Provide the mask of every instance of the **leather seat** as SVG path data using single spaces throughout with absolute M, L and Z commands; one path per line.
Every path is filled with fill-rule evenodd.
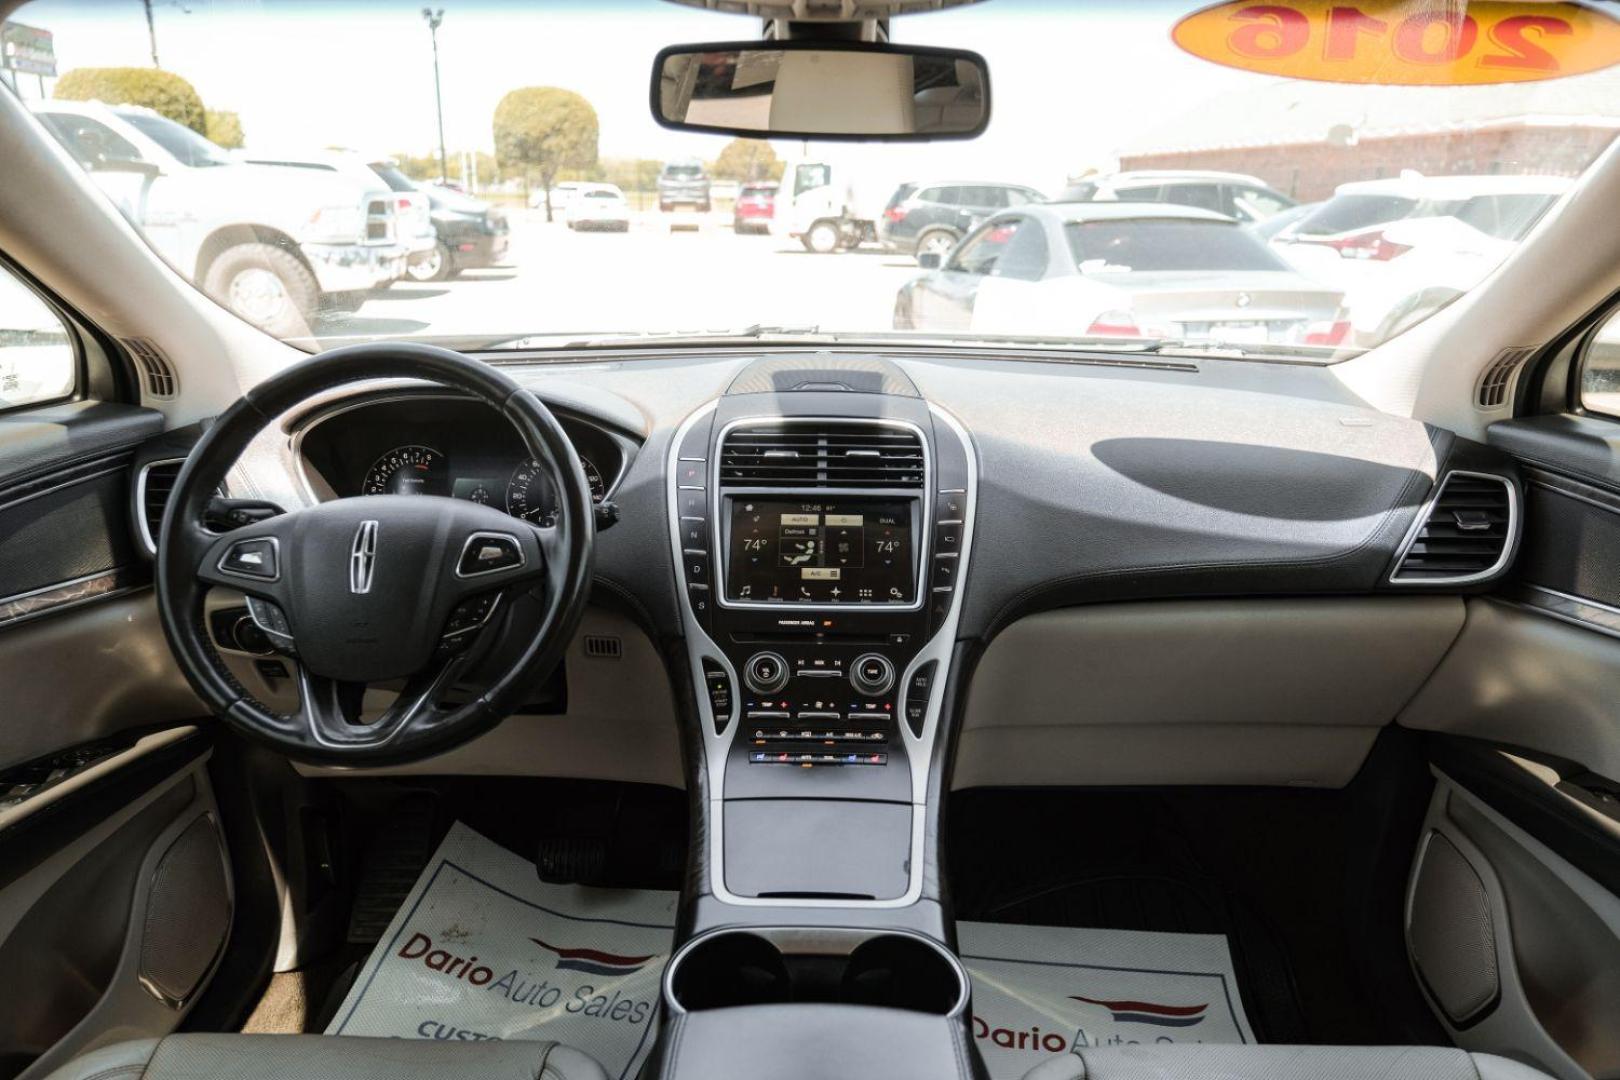
M 1079 1049 L 1048 1061 L 1025 1074 L 1024 1080 L 1550 1080 L 1545 1073 L 1507 1058 L 1440 1047 L 1365 1047 L 1197 1044 L 1168 1044 Z
M 598 1062 L 575 1049 L 547 1041 L 440 1041 L 312 1035 L 185 1034 L 116 1044 L 84 1054 L 55 1071 L 48 1080 L 455 1080 L 472 1076 L 484 1080 L 608 1080 Z

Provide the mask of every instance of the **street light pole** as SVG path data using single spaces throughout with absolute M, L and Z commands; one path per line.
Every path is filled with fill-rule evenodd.
M 145 18 L 148 26 L 150 49 L 152 64 L 155 69 L 161 67 L 159 60 L 155 32 L 155 24 L 153 8 L 153 0 L 143 0 Z
M 441 170 L 440 183 L 448 183 L 447 155 L 445 143 L 437 36 L 437 30 L 442 23 L 444 12 L 442 8 L 435 11 L 424 6 L 421 13 L 429 28 L 432 42 L 439 151 Z

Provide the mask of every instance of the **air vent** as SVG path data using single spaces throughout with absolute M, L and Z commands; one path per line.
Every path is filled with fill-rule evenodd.
M 608 659 L 620 659 L 623 655 L 623 644 L 622 639 L 616 636 L 600 635 L 585 635 L 583 643 L 584 654 L 589 658 Z
M 1489 474 L 1456 471 L 1448 472 L 1406 543 L 1391 581 L 1398 584 L 1463 584 L 1487 579 L 1504 569 L 1511 553 L 1518 523 L 1516 488 L 1506 478 Z
M 141 513 L 141 533 L 148 552 L 155 555 L 157 547 L 156 540 L 160 532 L 162 519 L 184 459 L 175 459 L 152 462 L 142 467 L 137 483 L 137 498 Z
M 798 487 L 842 489 L 894 489 L 921 488 L 924 482 L 925 458 L 920 436 L 914 429 L 872 424 L 817 422 L 741 426 L 726 432 L 721 450 L 721 484 L 736 486 Z
M 156 345 L 146 339 L 126 338 L 121 342 L 134 358 L 140 371 L 143 386 L 148 397 L 171 400 L 177 394 L 178 382 L 172 366 Z
M 1502 350 L 1483 374 L 1478 385 L 1476 400 L 1480 409 L 1493 410 L 1503 408 L 1509 403 L 1516 375 L 1521 365 L 1536 350 L 1532 347 L 1515 347 Z

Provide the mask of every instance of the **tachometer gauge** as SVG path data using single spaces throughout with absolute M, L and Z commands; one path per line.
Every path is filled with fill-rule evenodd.
M 530 460 L 522 463 L 514 470 L 508 483 L 506 499 L 508 513 L 543 527 L 555 526 L 560 510 L 558 498 L 545 468 L 538 461 Z M 589 459 L 581 457 L 580 461 L 594 502 L 600 503 L 605 497 L 605 482 L 600 472 Z
M 418 445 L 409 445 L 392 449 L 377 459 L 366 473 L 362 487 L 363 495 L 408 494 L 444 495 L 448 493 L 448 476 L 443 455 L 431 448 Z

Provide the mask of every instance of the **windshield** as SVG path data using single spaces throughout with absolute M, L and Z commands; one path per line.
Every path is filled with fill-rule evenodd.
M 1255 295 L 1222 284 L 1265 271 L 1270 323 L 1329 323 L 1332 335 L 1263 336 L 1268 354 L 1328 363 L 1377 347 L 1483 282 L 1525 242 L 1620 130 L 1620 71 L 1560 51 L 1560 30 L 1523 31 L 1578 7 L 1596 21 L 1620 18 L 1620 2 L 1446 4 L 1460 22 L 1404 0 L 1229 2 L 1206 0 L 1007 0 L 899 5 L 886 30 L 895 43 L 977 50 L 988 61 L 994 104 L 987 130 L 975 139 L 926 143 L 747 139 L 672 130 L 655 121 L 647 100 L 653 57 L 668 45 L 760 39 L 757 5 L 658 0 L 459 0 L 430 25 L 417 7 L 353 0 L 30 1 L 11 17 L 52 35 L 55 75 L 0 73 L 0 85 L 23 99 L 162 257 L 202 291 L 264 331 L 312 352 L 359 340 L 404 338 L 493 351 L 719 335 L 835 340 L 906 337 L 982 348 L 1037 337 L 1043 347 L 1096 348 L 1092 325 L 1177 327 L 1177 348 L 1227 359 L 1241 352 L 1233 328 L 1254 321 Z M 1050 232 L 1029 235 L 994 274 L 963 275 L 953 257 L 991 217 L 1045 204 Z M 212 168 L 232 160 L 324 160 L 339 152 L 366 164 L 393 191 L 432 190 L 435 206 L 473 210 L 424 222 L 379 197 L 359 169 Z M 232 249 L 232 236 L 285 236 L 276 258 Z M 1225 220 L 1152 220 L 1165 207 L 1192 207 Z M 140 172 L 154 142 L 180 161 Z M 966 89 L 952 83 L 928 92 L 945 109 Z M 1080 207 L 1133 215 L 1087 221 Z

